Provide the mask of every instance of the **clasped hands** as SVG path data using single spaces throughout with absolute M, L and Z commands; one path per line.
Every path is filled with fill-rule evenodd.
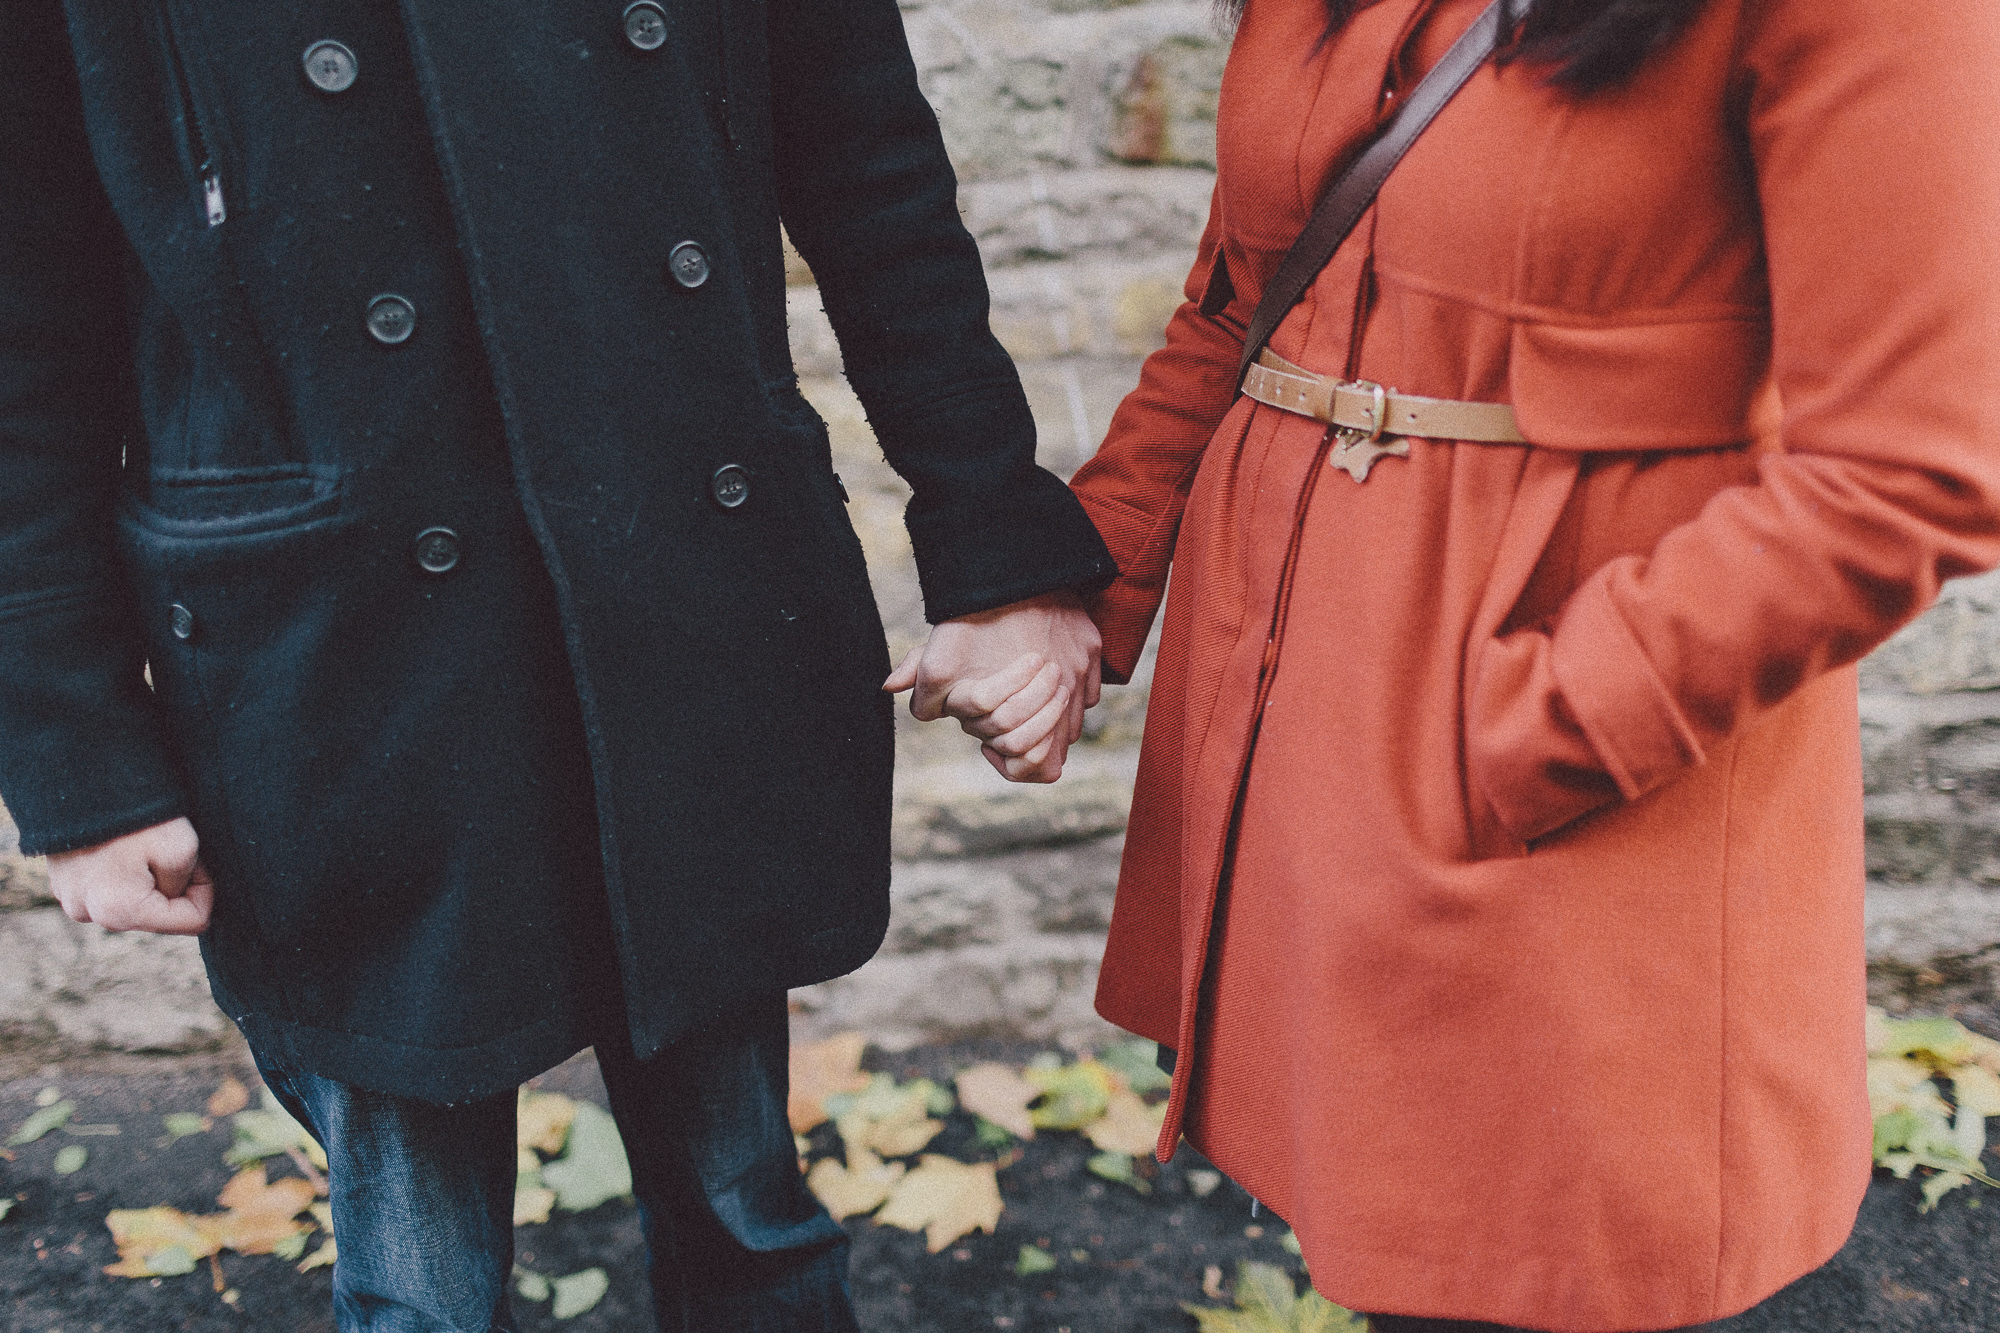
M 935 625 L 925 643 L 910 653 L 883 685 L 892 694 L 912 689 L 911 714 L 924 721 L 955 717 L 964 731 L 980 741 L 982 754 L 1002 776 L 1013 782 L 1053 783 L 1060 777 L 1069 746 L 1081 736 L 1085 710 L 1098 704 L 1101 684 L 1101 638 L 1076 594 L 1064 590 Z

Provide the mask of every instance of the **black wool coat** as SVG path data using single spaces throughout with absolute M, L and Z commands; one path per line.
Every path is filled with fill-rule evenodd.
M 886 929 L 891 740 L 885 644 L 821 423 L 798 393 L 786 343 L 780 218 L 816 272 L 855 386 L 891 461 L 915 489 L 907 517 L 933 621 L 1109 578 L 1111 560 L 1065 486 L 1033 464 L 1033 425 L 1013 367 L 988 331 L 986 290 L 933 114 L 920 94 L 894 0 L 658 0 L 16 0 L 0 18 L 0 789 L 31 852 L 79 848 L 186 813 L 220 888 L 204 950 L 218 1001 L 270 1059 L 362 1085 L 445 1102 L 497 1092 L 572 1052 L 619 1017 L 642 1055 L 752 994 L 840 975 L 871 956 Z

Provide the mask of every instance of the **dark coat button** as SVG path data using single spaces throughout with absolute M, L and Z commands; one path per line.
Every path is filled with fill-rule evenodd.
M 307 77 L 314 87 L 325 93 L 334 94 L 343 92 L 354 86 L 358 73 L 358 61 L 353 51 L 341 42 L 323 39 L 309 46 L 302 57 L 303 66 Z
M 667 36 L 666 18 L 662 7 L 653 0 L 636 0 L 624 10 L 623 17 L 626 35 L 632 46 L 642 51 L 655 51 L 665 43 Z
M 734 509 L 743 505 L 750 496 L 750 480 L 748 470 L 737 464 L 728 464 L 718 469 L 713 475 L 711 481 L 711 491 L 716 503 L 725 509 Z
M 190 609 L 181 604 L 175 603 L 169 607 L 169 626 L 172 634 L 177 640 L 188 641 L 194 636 L 196 622 L 194 615 Z
M 373 338 L 384 345 L 396 345 L 407 341 L 413 334 L 416 321 L 416 312 L 412 303 L 399 295 L 385 294 L 373 298 L 369 304 L 366 319 L 368 331 Z
M 674 280 L 687 289 L 698 288 L 708 280 L 711 270 L 709 259 L 704 249 L 694 241 L 684 241 L 673 248 L 669 255 L 668 268 Z
M 415 540 L 414 551 L 416 562 L 424 572 L 434 575 L 447 574 L 457 567 L 461 558 L 461 544 L 458 535 L 450 528 L 434 527 L 422 531 Z

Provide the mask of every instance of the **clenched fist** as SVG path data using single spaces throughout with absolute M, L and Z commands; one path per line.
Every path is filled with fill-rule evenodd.
M 172 935 L 200 935 L 208 926 L 214 895 L 214 883 L 200 862 L 198 837 L 188 819 L 178 818 L 93 847 L 49 856 L 51 889 L 68 916 L 81 923 L 95 923 L 114 933 L 133 930 Z

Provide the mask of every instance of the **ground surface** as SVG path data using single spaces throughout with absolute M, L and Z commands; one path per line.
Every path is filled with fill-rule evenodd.
M 226 1178 L 227 1126 L 166 1145 L 158 1117 L 200 1108 L 224 1072 L 249 1079 L 247 1067 L 217 1059 L 51 1071 L 0 1083 L 0 1127 L 11 1129 L 32 1112 L 37 1092 L 52 1084 L 77 1101 L 79 1123 L 120 1125 L 118 1136 L 47 1137 L 0 1163 L 0 1194 L 18 1201 L 0 1227 L 0 1333 L 238 1333 L 242 1330 L 331 1333 L 328 1272 L 298 1273 L 282 1259 L 224 1256 L 224 1281 L 239 1297 L 225 1305 L 206 1265 L 192 1275 L 151 1281 L 111 1279 L 99 1271 L 115 1254 L 102 1220 L 107 1209 L 165 1204 L 207 1212 Z M 1088 1145 L 1075 1135 L 1043 1135 L 1000 1178 L 1007 1208 L 995 1236 L 975 1235 L 937 1256 L 926 1254 L 921 1237 L 855 1220 L 853 1276 L 862 1326 L 870 1333 L 967 1333 L 988 1328 L 1030 1333 L 1175 1333 L 1195 1328 L 1179 1303 L 1197 1301 L 1209 1266 L 1231 1275 L 1239 1258 L 1299 1266 L 1279 1244 L 1285 1228 L 1268 1215 L 1252 1220 L 1249 1199 L 1227 1182 L 1198 1198 L 1189 1175 L 1206 1165 L 1185 1149 L 1145 1197 L 1087 1174 Z M 2000 1328 L 2000 1193 L 1959 1190 L 1934 1214 L 1919 1215 L 1916 1186 L 1882 1179 L 1871 1189 L 1854 1238 L 1835 1261 L 1750 1314 L 1718 1326 L 1725 1333 L 1991 1333 Z M 519 1304 L 523 1333 L 561 1328 L 580 1333 L 642 1333 L 650 1327 L 635 1213 L 626 1202 L 519 1231 L 522 1263 L 553 1276 L 601 1265 L 611 1274 L 610 1292 L 592 1312 L 558 1325 L 543 1306 Z M 1033 1048 L 974 1044 L 928 1047 L 870 1061 L 900 1076 L 942 1076 L 984 1057 L 1023 1061 Z M 585 1057 L 545 1076 L 544 1087 L 602 1100 L 594 1068 Z M 968 1160 L 980 1157 L 970 1118 L 959 1112 L 934 1147 Z M 1024 1279 L 1013 1270 L 1022 1245 L 1036 1244 L 1059 1259 L 1056 1270 Z M 70 1143 L 88 1146 L 90 1161 L 72 1176 L 53 1174 L 54 1152 Z

